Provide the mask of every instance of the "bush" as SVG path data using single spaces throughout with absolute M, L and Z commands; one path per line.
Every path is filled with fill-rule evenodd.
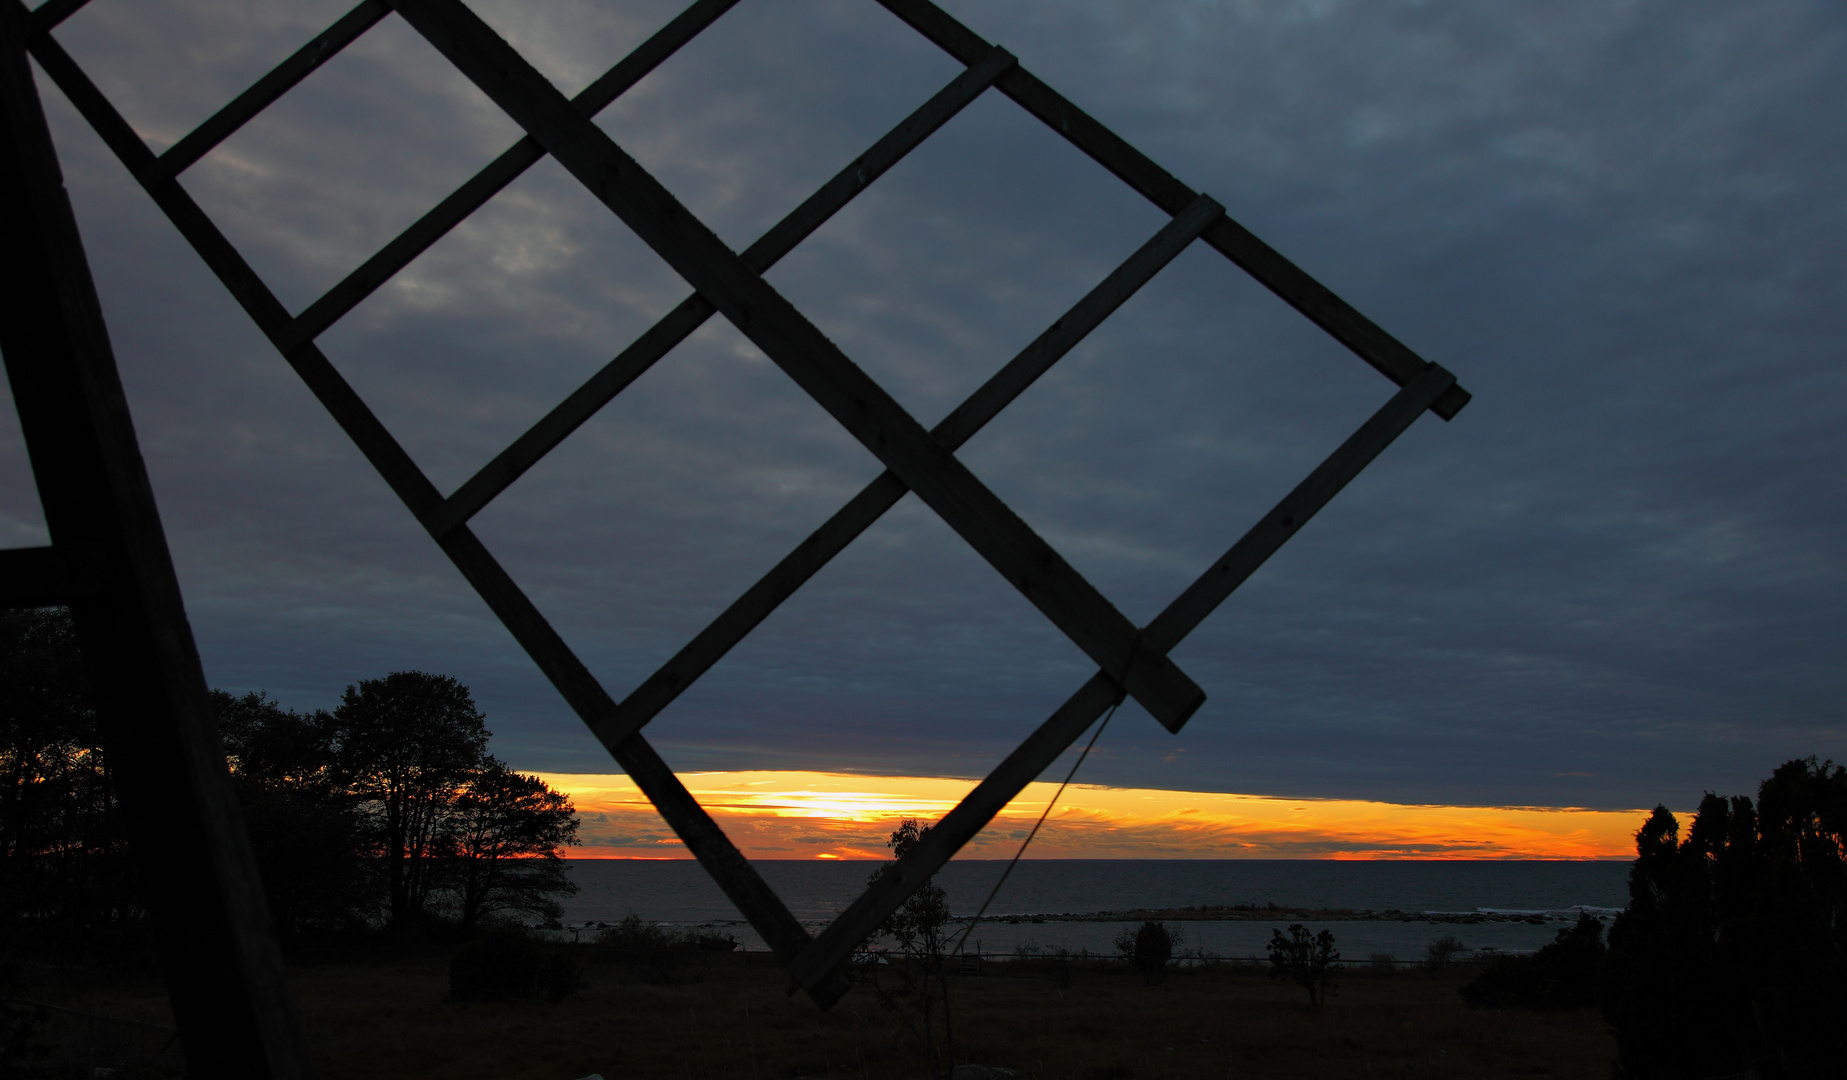
M 1461 954 L 1467 950 L 1463 943 L 1453 935 L 1445 935 L 1431 941 L 1426 948 L 1425 966 L 1432 971 L 1444 970 L 1453 965 Z
M 450 966 L 450 999 L 459 1002 L 511 1002 L 541 999 L 555 1003 L 581 987 L 581 974 L 568 956 L 546 947 L 526 933 L 515 929 L 498 929 L 465 944 L 453 955 Z
M 1164 979 L 1168 963 L 1181 936 L 1178 931 L 1156 921 L 1146 921 L 1135 931 L 1124 930 L 1115 940 L 1116 947 L 1143 976 L 1149 985 L 1159 985 Z
M 1559 931 L 1554 941 L 1530 956 L 1502 956 L 1458 991 L 1470 1007 L 1551 1009 L 1566 1010 L 1596 1004 L 1597 981 L 1606 951 L 1602 938 L 1603 925 L 1589 914 L 1581 914 L 1575 927 Z
M 597 939 L 597 944 L 607 959 L 631 965 L 645 982 L 653 984 L 676 982 L 687 955 L 698 946 L 686 936 L 645 921 L 632 912 L 616 925 L 602 932 Z
M 1268 948 L 1272 979 L 1286 978 L 1300 985 L 1307 991 L 1312 1006 L 1319 1007 L 1335 988 L 1335 974 L 1339 966 L 1340 955 L 1334 948 L 1334 934 L 1324 929 L 1312 937 L 1302 924 L 1291 924 L 1286 931 L 1274 930 Z

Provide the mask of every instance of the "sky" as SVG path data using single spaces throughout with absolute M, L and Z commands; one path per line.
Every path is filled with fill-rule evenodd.
M 1615 812 L 1746 791 L 1791 756 L 1847 757 L 1847 379 L 1841 332 L 1847 309 L 1847 9 L 1814 2 L 1406 0 L 956 0 L 944 6 L 1471 390 L 1475 401 L 1451 423 L 1426 415 L 1171 655 L 1209 697 L 1177 737 L 1128 703 L 1085 763 L 1078 782 L 1269 822 L 1269 800 L 1322 807 L 1337 850 L 1412 850 L 1423 824 L 1369 834 L 1363 806 L 1565 808 Z M 304 709 L 331 706 L 348 683 L 408 668 L 453 674 L 472 689 L 508 762 L 546 775 L 601 776 L 610 760 L 123 169 L 43 77 L 40 81 L 209 681 Z M 962 451 L 962 460 L 1138 625 L 1154 615 L 1391 394 L 1391 384 L 1204 245 L 1194 245 Z M 476 531 L 618 699 L 880 470 L 874 459 L 722 318 L 708 323 L 475 519 Z M 909 496 L 647 729 L 674 767 L 711 775 L 888 777 L 886 795 L 981 776 L 1091 674 L 1090 662 L 913 496 Z M 1154 208 L 998 94 L 990 91 L 766 275 L 926 426 L 942 416 L 1163 224 Z M 690 291 L 666 265 L 547 159 L 320 339 L 322 347 L 441 489 L 451 490 Z M 959 66 L 870 0 L 746 0 L 599 117 L 603 129 L 739 250 L 955 75 Z M 518 129 L 393 16 L 185 174 L 184 184 L 296 312 L 518 137 Z M 344 0 L 94 0 L 56 32 L 153 149 L 163 149 L 337 17 Z M 473 7 L 567 94 L 581 88 L 677 12 L 661 0 L 482 0 Z M 46 537 L 11 410 L 0 411 L 0 544 L 42 544 Z M 1557 853 L 1627 835 L 1591 814 Z M 1547 829 L 1508 810 L 1508 851 Z M 585 802 L 621 785 L 583 780 Z

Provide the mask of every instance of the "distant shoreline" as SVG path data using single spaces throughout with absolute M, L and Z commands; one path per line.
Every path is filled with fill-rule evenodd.
M 1240 905 L 1231 907 L 1187 907 L 1113 911 L 985 915 L 983 923 L 1024 924 L 1102 922 L 1276 922 L 1286 919 L 1307 922 L 1354 922 L 1383 921 L 1446 924 L 1520 923 L 1539 925 L 1575 916 L 1580 910 L 1595 915 L 1613 914 L 1615 909 L 1579 907 L 1554 911 L 1522 911 L 1464 912 L 1297 908 L 1293 907 Z M 749 925 L 741 918 L 667 924 L 711 926 L 726 925 Z M 950 921 L 959 925 L 971 921 L 968 915 L 954 915 Z M 592 921 L 580 925 L 607 927 L 607 921 Z
M 1463 912 L 1306 908 L 1271 905 L 1234 905 L 1204 907 L 1150 908 L 1084 913 L 1064 913 L 1012 914 L 988 916 L 983 921 L 1009 923 L 1175 921 L 1204 921 L 1223 922 L 1254 921 L 1271 922 L 1283 919 L 1318 922 L 1363 921 L 1385 921 L 1472 924 L 1496 922 L 1522 922 L 1536 925 L 1555 920 L 1569 912 L 1588 910 L 1595 915 L 1607 909 L 1582 907 L 1555 911 L 1523 911 Z

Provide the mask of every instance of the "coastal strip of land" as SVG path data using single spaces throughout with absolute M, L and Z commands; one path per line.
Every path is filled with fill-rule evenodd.
M 1171 908 L 1139 908 L 1116 911 L 989 915 L 985 921 L 1008 923 L 1177 921 L 1271 921 L 1287 920 L 1305 922 L 1386 921 L 1460 924 L 1503 923 L 1541 924 L 1577 916 L 1578 908 L 1555 911 L 1474 911 L 1470 912 L 1385 910 L 1337 908 L 1310 908 L 1247 904 L 1224 906 L 1194 906 Z

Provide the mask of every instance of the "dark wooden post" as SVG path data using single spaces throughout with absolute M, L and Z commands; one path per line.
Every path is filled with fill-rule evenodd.
M 0 553 L 0 601 L 10 606 L 68 604 L 73 612 L 143 891 L 152 907 L 161 960 L 192 1077 L 303 1078 L 306 1067 L 261 884 L 211 716 L 208 693 L 85 256 L 27 59 L 25 19 L 9 4 L 0 13 L 0 246 L 7 274 L 0 298 L 0 344 L 53 545 Z

